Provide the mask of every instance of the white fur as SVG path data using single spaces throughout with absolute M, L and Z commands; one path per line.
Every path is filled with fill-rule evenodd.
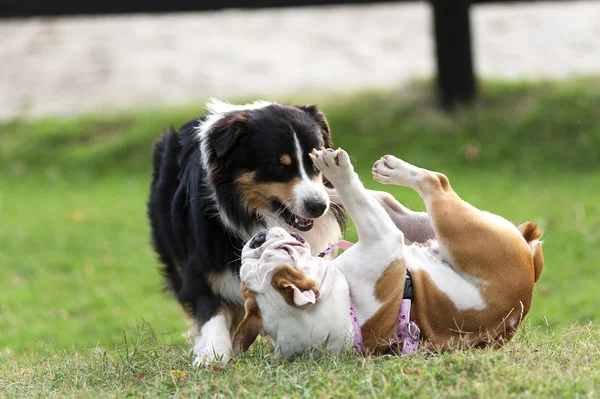
M 417 245 L 413 245 L 406 247 L 405 252 L 407 267 L 409 271 L 413 272 L 421 270 L 427 273 L 438 289 L 444 293 L 453 303 L 457 310 L 461 311 L 470 309 L 477 310 L 482 310 L 486 308 L 486 304 L 483 299 L 480 291 L 481 283 L 475 280 L 472 276 L 464 277 L 459 274 L 445 262 L 439 254 L 439 250 L 435 244 L 433 247 L 420 247 Z
M 538 247 L 539 246 L 543 243 L 542 242 L 541 240 L 534 240 L 528 243 L 528 248 L 529 246 L 532 255 L 535 255 L 535 253 Z
M 381 275 L 393 261 L 404 258 L 403 251 L 403 233 L 396 227 L 382 207 L 364 187 L 358 176 L 354 171 L 346 152 L 327 151 L 314 160 L 315 164 L 335 186 L 339 195 L 357 227 L 359 242 L 333 261 L 336 266 L 348 280 L 358 320 L 362 324 L 375 314 L 382 305 L 375 297 L 374 288 L 377 281 Z
M 300 181 L 295 185 L 294 190 L 295 203 L 293 212 L 297 215 L 307 218 L 311 218 L 311 216 L 306 214 L 304 203 L 306 200 L 313 199 L 318 199 L 326 202 L 327 206 L 325 213 L 328 211 L 330 201 L 324 186 L 321 182 L 309 178 L 304 166 L 303 159 L 303 151 L 297 136 L 295 132 L 294 134 L 295 153 L 300 177 Z
M 349 289 L 345 278 L 329 261 L 312 255 L 309 245 L 301 245 L 284 229 L 277 227 L 269 230 L 264 243 L 259 248 L 250 248 L 250 241 L 245 245 L 242 254 L 242 265 L 239 276 L 249 289 L 256 294 L 257 302 L 262 314 L 263 322 L 263 333 L 272 339 L 277 354 L 287 357 L 296 353 L 301 353 L 309 348 L 319 350 L 325 345 L 328 352 L 340 353 L 351 341 L 352 325 L 349 314 Z M 293 264 L 307 276 L 318 283 L 320 295 L 316 304 L 303 300 L 314 295 L 312 291 L 295 290 L 295 306 L 288 304 L 280 294 L 271 285 L 274 270 L 282 263 Z M 334 331 L 329 328 L 331 322 L 343 327 Z
M 193 352 L 196 356 L 193 364 L 196 366 L 200 365 L 205 366 L 213 362 L 218 361 L 226 363 L 230 360 L 232 353 L 232 344 L 229 329 L 232 322 L 222 314 L 218 314 L 203 325 L 198 336 L 193 337 L 194 341 Z
M 340 353 L 352 344 L 352 324 L 349 314 L 349 292 L 346 280 L 340 272 L 332 268 L 335 275 L 329 289 L 329 295 L 320 298 L 317 304 L 307 309 L 288 305 L 278 293 L 272 289 L 268 290 L 264 295 L 257 295 L 257 301 L 263 317 L 263 330 L 273 341 L 276 355 L 286 357 L 313 349 L 320 352 Z M 341 327 L 336 329 L 331 329 L 331 324 Z

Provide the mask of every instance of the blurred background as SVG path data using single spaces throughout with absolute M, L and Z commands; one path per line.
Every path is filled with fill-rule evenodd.
M 183 343 L 184 317 L 175 300 L 163 292 L 157 262 L 151 248 L 145 209 L 151 174 L 150 156 L 153 142 L 167 125 L 179 126 L 205 112 L 203 104 L 210 96 L 232 102 L 263 99 L 281 102 L 318 104 L 330 121 L 335 143 L 348 150 L 367 186 L 391 191 L 399 200 L 416 209 L 424 209 L 419 197 L 405 189 L 377 186 L 370 178 L 371 164 L 388 152 L 418 165 L 446 173 L 461 196 L 478 207 L 500 214 L 515 223 L 534 219 L 544 230 L 545 266 L 528 320 L 547 331 L 600 318 L 597 289 L 600 237 L 600 1 L 504 2 L 433 1 L 319 5 L 319 1 L 263 2 L 272 7 L 245 9 L 247 4 L 230 2 L 236 9 L 216 10 L 228 4 L 186 7 L 185 2 L 122 2 L 72 5 L 62 2 L 7 1 L 0 5 L 0 361 L 51 352 L 58 348 L 110 348 L 123 341 L 123 332 L 147 322 L 164 342 Z M 352 228 L 347 238 L 356 239 Z

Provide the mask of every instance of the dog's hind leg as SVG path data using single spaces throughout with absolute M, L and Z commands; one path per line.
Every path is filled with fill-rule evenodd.
M 387 155 L 373 165 L 373 176 L 375 180 L 385 184 L 393 184 L 412 188 L 422 197 L 440 245 L 440 252 L 447 262 L 460 271 L 465 272 L 476 278 L 481 274 L 482 265 L 497 265 L 499 262 L 509 264 L 515 260 L 518 264 L 520 254 L 513 249 L 524 244 L 521 234 L 513 224 L 498 216 L 479 210 L 461 199 L 451 187 L 448 179 L 445 175 L 417 167 L 390 155 Z
M 390 217 L 398 229 L 404 233 L 405 239 L 405 243 L 409 244 L 413 242 L 424 242 L 435 238 L 435 233 L 429 217 L 426 212 L 420 212 L 414 211 L 408 208 L 395 199 L 391 194 L 383 191 L 367 190 L 379 203 Z
M 397 228 L 401 230 L 405 237 L 405 242 L 407 245 L 413 242 L 423 242 L 435 238 L 435 234 L 429 218 L 426 212 L 418 212 L 410 209 L 403 205 L 387 192 L 367 189 L 366 191 L 379 203 L 390 217 Z M 332 204 L 345 206 L 338 193 L 335 188 L 326 188 Z

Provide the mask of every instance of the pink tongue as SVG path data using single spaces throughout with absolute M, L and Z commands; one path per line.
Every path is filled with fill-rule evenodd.
M 303 217 L 296 216 L 296 218 L 297 222 L 305 224 L 311 222 L 311 219 L 301 218 Z

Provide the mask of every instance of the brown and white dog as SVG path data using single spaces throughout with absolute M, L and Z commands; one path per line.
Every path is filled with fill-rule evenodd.
M 309 349 L 338 353 L 352 346 L 353 324 L 349 310 L 352 300 L 365 351 L 376 353 L 388 352 L 398 331 L 398 314 L 402 302 L 407 271 L 411 273 L 414 295 L 410 317 L 421 329 L 421 342 L 426 349 L 435 350 L 469 347 L 500 346 L 511 339 L 530 308 L 534 283 L 539 279 L 543 266 L 540 232 L 535 223 L 527 222 L 517 227 L 502 217 L 477 209 L 460 198 L 444 175 L 416 167 L 387 154 L 373 165 L 374 179 L 385 184 L 394 184 L 412 188 L 421 196 L 426 206 L 427 218 L 420 217 L 384 193 L 378 197 L 365 189 L 355 172 L 345 151 L 328 149 L 312 152 L 313 163 L 335 187 L 358 231 L 359 242 L 332 261 L 312 256 L 309 245 L 298 234 L 291 235 L 281 228 L 273 228 L 258 234 L 244 246 L 242 253 L 241 281 L 246 313 L 234 336 L 233 346 L 236 354 L 247 349 L 260 332 L 270 337 L 279 355 L 287 356 L 304 353 Z M 427 244 L 412 242 L 405 231 L 434 231 Z

